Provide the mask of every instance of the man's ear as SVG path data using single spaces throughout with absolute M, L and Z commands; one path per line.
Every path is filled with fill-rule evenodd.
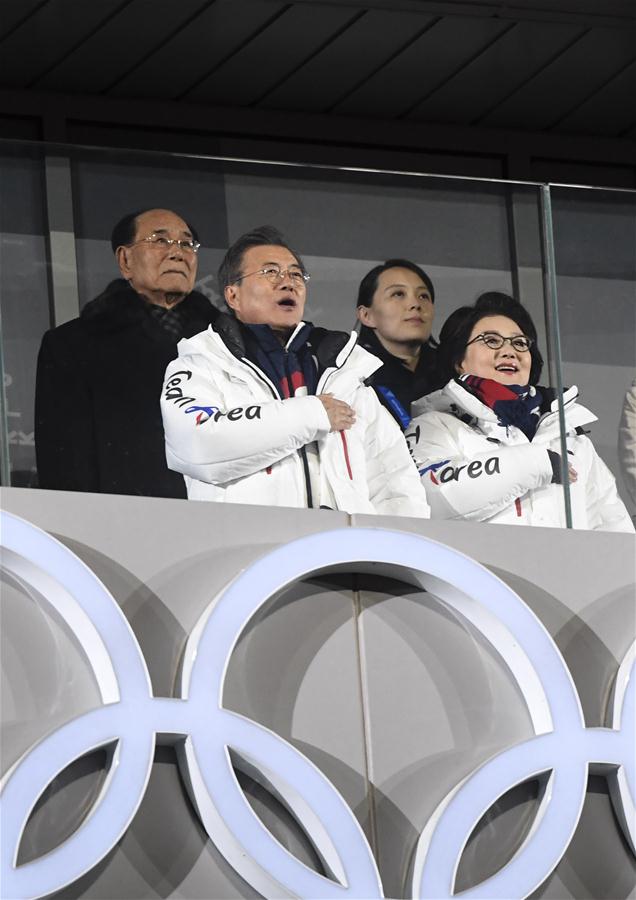
M 363 305 L 359 305 L 356 310 L 356 314 L 359 321 L 364 325 L 368 327 L 374 328 L 375 326 L 373 319 L 374 318 L 370 307 Z
M 237 289 L 235 285 L 227 285 L 224 289 L 224 295 L 225 301 L 228 307 L 233 310 L 237 310 L 238 300 L 238 293 Z
M 126 280 L 130 279 L 132 275 L 128 260 L 128 248 L 124 246 L 119 246 L 116 251 L 116 257 L 119 268 L 122 275 Z

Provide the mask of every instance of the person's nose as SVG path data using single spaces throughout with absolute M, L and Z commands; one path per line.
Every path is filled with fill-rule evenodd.
M 290 274 L 289 269 L 282 269 L 279 274 L 278 285 L 277 285 L 280 290 L 282 288 L 287 289 L 295 289 L 296 287 L 295 283 Z
M 170 251 L 168 257 L 171 259 L 186 260 L 187 256 L 186 252 L 183 249 L 178 243 L 171 244 Z

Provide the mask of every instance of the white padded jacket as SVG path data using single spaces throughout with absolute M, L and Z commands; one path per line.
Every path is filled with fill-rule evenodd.
M 553 471 L 547 449 L 561 453 L 557 400 L 541 418 L 531 443 L 520 428 L 500 425 L 495 413 L 453 379 L 444 388 L 417 401 L 407 437 L 427 494 L 433 518 L 470 520 L 474 521 L 554 527 L 565 527 L 564 487 L 552 482 Z M 617 493 L 615 480 L 587 437 L 575 430 L 597 419 L 590 411 L 577 403 L 578 389 L 574 386 L 564 393 L 568 462 L 577 470 L 578 480 L 570 486 L 573 527 L 633 533 L 634 528 L 626 509 Z
M 376 513 L 428 517 L 430 513 L 424 490 L 400 429 L 379 402 L 373 390 L 362 383 L 382 362 L 356 345 L 357 335 L 342 336 L 341 347 L 320 376 L 316 393 L 330 393 L 354 407 L 358 419 L 348 431 L 331 433 L 326 409 L 316 395 L 281 399 L 273 383 L 258 366 L 241 354 L 241 346 L 210 326 L 207 330 L 178 344 L 179 356 L 168 365 L 161 399 L 168 468 L 184 473 L 189 499 L 295 507 L 306 506 L 306 481 L 299 449 L 314 441 L 318 442 L 321 504 L 350 513 Z

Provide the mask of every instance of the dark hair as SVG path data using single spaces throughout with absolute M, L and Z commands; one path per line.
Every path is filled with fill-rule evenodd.
M 218 269 L 218 282 L 221 293 L 228 286 L 234 283 L 244 274 L 242 270 L 243 258 L 246 251 L 252 247 L 271 245 L 284 247 L 295 256 L 302 270 L 306 272 L 304 264 L 299 254 L 288 244 L 279 230 L 272 226 L 264 225 L 242 235 L 229 247 Z
M 127 246 L 133 243 L 136 234 L 138 217 L 154 209 L 163 209 L 163 207 L 150 207 L 150 208 L 126 214 L 114 227 L 111 234 L 111 246 L 114 254 L 120 246 Z M 199 241 L 199 236 L 196 230 L 191 224 L 186 221 L 186 225 L 192 234 L 194 240 Z
M 465 355 L 466 346 L 475 325 L 484 317 L 494 315 L 501 315 L 512 319 L 519 327 L 521 331 L 533 341 L 530 351 L 531 357 L 530 384 L 537 385 L 543 366 L 543 358 L 537 346 L 537 332 L 530 315 L 520 302 L 511 296 L 500 292 L 487 292 L 480 295 L 472 306 L 466 306 L 456 309 L 447 319 L 440 332 L 436 363 L 438 386 L 442 386 L 457 375 L 457 367 L 462 361 Z
M 406 259 L 395 258 L 388 260 L 382 264 L 378 265 L 369 271 L 364 277 L 359 285 L 358 296 L 356 306 L 362 306 L 369 307 L 372 305 L 373 297 L 377 289 L 380 275 L 385 271 L 395 268 L 401 268 L 409 270 L 415 273 L 426 285 L 431 295 L 431 298 L 434 303 L 435 295 L 434 287 L 430 278 L 424 270 L 416 264 Z

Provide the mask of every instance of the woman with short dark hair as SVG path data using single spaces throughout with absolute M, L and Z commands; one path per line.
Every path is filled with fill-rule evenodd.
M 375 267 L 367 273 L 360 283 L 357 302 L 357 317 L 361 324 L 359 344 L 382 360 L 384 366 L 374 374 L 370 381 L 383 405 L 387 408 L 402 428 L 406 430 L 411 418 L 411 402 L 433 388 L 431 377 L 434 370 L 435 342 L 431 337 L 435 293 L 432 281 L 422 268 L 409 260 L 395 258 Z
M 528 311 L 515 299 L 503 293 L 491 292 L 481 295 L 473 306 L 455 309 L 442 328 L 437 357 L 439 379 L 446 386 L 415 403 L 410 443 L 434 518 L 455 518 L 511 524 L 565 527 L 564 478 L 569 480 L 573 527 L 577 528 L 634 532 L 632 521 L 617 494 L 615 480 L 582 430 L 597 417 L 577 403 L 578 391 L 574 386 L 563 393 L 567 440 L 567 461 L 562 460 L 557 396 L 553 389 L 538 386 L 543 360 L 537 345 L 537 332 Z

